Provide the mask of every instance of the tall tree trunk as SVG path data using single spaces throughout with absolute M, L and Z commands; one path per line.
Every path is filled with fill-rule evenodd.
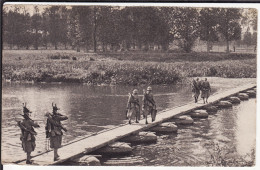
M 88 52 L 88 47 L 87 43 L 85 47 L 86 53 Z
M 38 29 L 36 29 L 36 33 L 35 42 L 35 49 L 38 50 Z
M 211 52 L 210 51 L 210 45 L 208 39 L 207 41 L 207 53 Z
M 80 47 L 77 43 L 76 51 L 79 52 L 80 52 Z
M 229 53 L 229 41 L 227 39 L 226 43 L 227 49 L 227 53 Z
M 103 41 L 102 46 L 102 51 L 105 52 L 105 45 Z
M 96 51 L 96 43 L 97 45 L 96 38 L 96 26 L 97 28 L 96 23 L 96 7 L 94 7 L 93 16 L 94 22 L 93 27 L 94 25 L 93 34 L 93 47 L 95 53 Z
M 55 42 L 54 46 L 55 44 L 55 50 L 57 50 L 57 43 Z

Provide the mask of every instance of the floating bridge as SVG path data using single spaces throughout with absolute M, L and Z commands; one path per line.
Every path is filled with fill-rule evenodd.
M 217 105 L 228 98 L 234 96 L 239 96 L 239 93 L 247 91 L 252 89 L 256 87 L 256 84 L 248 84 L 235 88 L 210 96 L 209 101 L 210 103 L 206 104 L 202 104 L 202 102 L 198 103 L 188 103 L 184 105 L 162 111 L 158 113 L 155 121 L 152 123 L 150 118 L 148 119 L 149 123 L 145 125 L 145 120 L 143 119 L 138 122 L 140 123 L 134 123 L 130 125 L 129 124 L 121 125 L 111 129 L 106 130 L 106 131 L 87 136 L 83 138 L 61 147 L 59 150 L 60 159 L 57 161 L 52 160 L 54 154 L 52 150 L 47 152 L 42 153 L 33 157 L 32 159 L 34 164 L 39 165 L 51 165 L 60 164 L 70 160 L 76 159 L 81 157 L 108 145 L 112 144 L 117 141 L 133 134 L 150 129 L 155 126 L 159 125 L 166 121 L 182 115 L 187 114 L 187 115 L 191 112 L 196 110 L 205 108 L 206 106 L 213 105 Z M 20 164 L 26 164 L 24 160 L 20 160 L 13 163 Z

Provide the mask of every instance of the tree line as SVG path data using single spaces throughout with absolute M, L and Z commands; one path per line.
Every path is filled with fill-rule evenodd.
M 95 53 L 99 47 L 102 52 L 119 50 L 126 51 L 134 49 L 147 51 L 152 48 L 156 47 L 164 51 L 168 51 L 170 43 L 176 42 L 181 49 L 186 52 L 190 52 L 195 42 L 199 38 L 207 43 L 207 50 L 209 51 L 211 43 L 219 41 L 226 41 L 227 53 L 229 50 L 229 45 L 231 41 L 241 40 L 242 23 L 248 27 L 252 26 L 254 30 L 257 30 L 256 25 L 256 12 L 250 9 L 246 17 L 241 9 L 231 8 L 205 8 L 157 7 L 123 7 L 101 6 L 73 6 L 70 8 L 63 6 L 56 6 L 46 7 L 41 13 L 39 9 L 36 5 L 32 15 L 25 9 L 17 6 L 11 10 L 3 10 L 3 42 L 13 49 L 15 45 L 18 49 L 23 48 L 29 49 L 32 45 L 36 50 L 40 47 L 48 48 L 48 44 L 51 44 L 56 50 L 62 46 L 66 49 L 71 48 L 78 51 L 83 48 L 87 51 L 93 50 Z M 254 37 L 248 30 L 245 37 L 248 43 L 249 36 Z

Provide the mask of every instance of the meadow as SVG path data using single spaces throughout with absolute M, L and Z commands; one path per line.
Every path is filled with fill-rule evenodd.
M 232 78 L 256 78 L 256 54 L 238 54 L 232 53 L 228 54 L 222 53 L 172 53 L 151 53 L 109 54 L 78 53 L 74 51 L 36 50 L 4 50 L 2 61 L 2 78 L 6 80 L 18 82 L 24 81 L 43 82 L 63 82 L 78 83 L 101 84 L 109 84 L 113 81 L 116 81 L 116 84 L 127 85 L 154 84 L 173 84 L 180 83 L 188 77 L 202 77 L 204 76 Z

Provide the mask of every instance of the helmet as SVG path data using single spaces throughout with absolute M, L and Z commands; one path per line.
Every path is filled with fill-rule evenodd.
M 147 91 L 152 91 L 152 87 L 150 86 L 148 86 Z
M 137 88 L 136 90 L 135 88 L 133 91 L 133 94 L 137 94 L 138 92 Z
M 52 102 L 53 111 L 55 111 L 59 110 L 59 109 L 55 103 L 55 106 Z

